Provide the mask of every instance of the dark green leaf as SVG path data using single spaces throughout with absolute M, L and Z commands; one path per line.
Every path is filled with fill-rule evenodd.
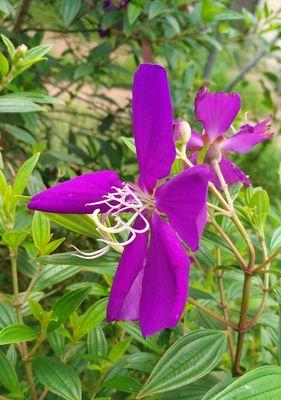
M 0 331 L 0 345 L 23 342 L 24 341 L 31 341 L 38 338 L 38 336 L 36 332 L 28 326 L 16 324 L 13 324 L 6 327 Z

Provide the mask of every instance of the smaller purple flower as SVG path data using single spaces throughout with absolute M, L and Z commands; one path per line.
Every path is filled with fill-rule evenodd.
M 215 184 L 217 188 L 221 189 L 221 185 L 217 176 L 211 164 L 215 160 L 219 162 L 219 165 L 227 184 L 230 186 L 241 181 L 244 185 L 250 185 L 251 183 L 247 177 L 235 164 L 228 160 L 228 155 L 233 152 L 240 153 L 248 153 L 255 145 L 272 137 L 272 133 L 270 133 L 270 117 L 255 125 L 246 124 L 242 126 L 239 131 L 231 136 L 227 136 L 227 132 L 231 126 L 241 107 L 241 97 L 236 93 L 228 93 L 220 92 L 210 93 L 205 87 L 201 87 L 197 93 L 195 100 L 195 116 L 197 121 L 200 122 L 204 129 L 202 135 L 198 132 L 192 131 L 187 147 L 190 152 L 190 161 L 196 165 L 198 156 L 203 147 L 208 146 L 204 160 L 209 166 L 211 176 L 210 180 Z
M 107 310 L 107 321 L 130 320 L 139 322 L 144 337 L 151 335 L 165 328 L 170 328 L 178 323 L 186 303 L 189 283 L 189 268 L 192 261 L 184 248 L 183 242 L 193 251 L 197 250 L 206 223 L 207 215 L 208 169 L 203 165 L 191 168 L 170 179 L 169 174 L 176 155 L 173 137 L 173 122 L 171 98 L 165 69 L 158 65 L 142 64 L 136 72 L 134 77 L 132 111 L 135 142 L 140 174 L 137 184 L 126 182 L 122 183 L 115 171 L 102 171 L 77 177 L 46 190 L 34 196 L 27 206 L 32 209 L 56 213 L 91 214 L 104 238 L 105 247 L 91 254 L 83 253 L 85 257 L 96 258 L 106 253 L 111 246 L 118 245 L 124 248 L 113 283 Z M 121 243 L 115 243 L 110 235 L 129 232 L 128 239 Z M 116 219 L 116 225 L 109 227 L 106 222 L 108 215 Z M 130 214 L 126 219 L 122 218 L 126 213 Z

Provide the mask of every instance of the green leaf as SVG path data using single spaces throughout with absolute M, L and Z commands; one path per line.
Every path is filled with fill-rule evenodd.
M 230 10 L 224 10 L 226 11 L 222 11 L 215 14 L 213 18 L 214 21 L 229 20 L 239 20 L 244 19 L 244 16 L 240 14 L 237 12 Z
M 20 101 L 27 101 L 35 103 L 44 104 L 56 104 L 63 105 L 65 104 L 61 99 L 46 95 L 47 94 L 34 92 L 29 92 L 21 91 L 23 92 L 18 92 L 10 93 L 5 95 L 5 98 L 8 99 L 12 100 L 12 99 Z
M 38 357 L 33 360 L 32 365 L 34 373 L 41 384 L 45 387 L 51 392 L 60 396 L 64 399 L 69 400 L 81 400 L 82 398 L 81 383 L 78 376 L 71 367 L 67 365 L 56 359 L 48 357 Z
M 135 142 L 133 138 L 129 138 L 125 137 L 122 136 L 121 138 L 122 140 L 125 144 L 132 152 L 136 154 L 136 151 Z
M 29 233 L 28 231 L 20 231 L 14 232 L 16 231 L 12 231 L 10 232 L 6 232 L 2 235 L 2 239 L 4 243 L 14 249 L 17 249 L 24 241 Z
M 7 326 L 10 325 L 15 324 L 17 321 L 15 309 L 9 305 L 3 302 L 0 302 L 0 329 L 2 329 Z
M 71 214 L 62 214 L 44 213 L 50 220 L 70 230 L 85 236 L 94 238 L 98 237 L 96 230 L 96 226 L 93 221 L 88 215 L 84 214 L 77 215 Z
M 72 22 L 78 13 L 81 5 L 81 0 L 61 0 L 61 15 L 62 15 L 65 26 L 68 27 Z
M 26 161 L 25 162 L 18 171 L 14 180 L 13 187 L 13 193 L 16 195 L 22 195 L 25 189 L 29 179 L 38 161 L 40 154 L 41 153 L 37 153 Z
M 49 52 L 53 46 L 52 44 L 44 44 L 32 48 L 29 50 L 28 51 L 26 56 L 24 59 L 24 63 L 26 63 L 28 61 L 40 59 L 41 60 L 43 56 Z
M 1 11 L 6 14 L 9 15 L 9 14 L 13 16 L 14 18 L 15 14 L 15 11 L 13 7 L 8 0 L 0 0 L 0 11 Z
M 172 345 L 159 361 L 153 370 L 151 374 L 138 396 L 139 399 L 153 394 L 166 392 L 186 385 L 197 380 L 205 375 L 209 372 L 217 365 L 225 351 L 227 337 L 225 332 L 205 329 L 192 332 L 181 338 Z
M 149 337 L 145 339 L 144 338 L 141 333 L 139 328 L 137 324 L 123 322 L 119 322 L 118 325 L 123 329 L 132 337 L 137 341 L 146 347 L 154 351 L 159 352 L 160 348 L 159 347 L 153 340 L 151 337 Z
M 32 314 L 37 320 L 40 320 L 44 312 L 42 307 L 38 302 L 31 298 L 29 298 L 28 301 L 29 307 Z
M 50 286 L 52 286 L 58 283 L 66 280 L 81 271 L 82 268 L 80 266 L 70 265 L 46 265 L 43 270 L 40 274 L 34 287 L 34 290 L 42 290 Z
M 8 74 L 9 70 L 9 65 L 8 61 L 5 56 L 4 56 L 2 52 L 0 52 L 0 72 L 2 75 L 2 77 L 4 77 Z
M 149 19 L 152 19 L 157 16 L 164 12 L 166 9 L 166 5 L 160 0 L 153 0 L 150 4 L 148 11 L 148 15 Z
M 136 21 L 142 10 L 140 9 L 142 8 L 132 3 L 130 3 L 128 7 L 128 12 L 127 10 L 128 16 L 128 20 L 130 25 L 133 25 L 135 21 Z
M 47 338 L 47 339 L 49 342 L 52 349 L 59 358 L 62 357 L 64 353 L 65 337 L 56 331 L 55 331 L 48 333 Z
M 23 129 L 9 124 L 3 124 L 3 129 L 17 139 L 22 141 L 32 146 L 36 143 L 36 141 L 30 133 Z
M 80 339 L 99 324 L 105 319 L 105 316 L 108 299 L 104 298 L 105 299 L 101 299 L 95 303 L 90 307 L 87 310 L 80 318 L 80 325 L 78 333 L 78 339 Z M 91 287 L 90 290 L 91 292 Z M 77 289 L 80 290 L 82 289 Z
M 11 393 L 16 394 L 20 394 L 20 386 L 16 371 L 14 367 L 3 352 L 0 351 L 0 381 L 3 386 Z
M 44 108 L 29 100 L 23 100 L 14 98 L 14 99 L 10 98 L 9 96 L 3 95 L 4 96 L 0 96 L 0 113 L 22 113 L 31 112 L 44 111 Z
M 50 323 L 48 330 L 50 332 L 58 327 L 68 319 L 71 314 L 75 311 L 86 298 L 90 292 L 91 288 L 81 288 L 83 289 L 78 289 L 71 292 L 67 293 L 58 299 L 55 303 L 52 309 L 53 313 L 53 316 L 59 319 Z
M 38 335 L 34 330 L 27 326 L 18 324 L 13 324 L 6 327 L 0 331 L 0 345 L 23 342 L 24 341 L 31 341 L 38 338 Z
M 108 345 L 103 331 L 101 327 L 98 326 L 96 327 L 90 331 L 87 337 L 87 345 L 88 353 L 95 356 L 101 356 L 106 357 L 108 353 Z
M 263 228 L 265 222 L 269 212 L 269 206 L 270 208 L 269 199 L 267 192 L 261 188 L 256 188 L 253 194 L 250 202 L 250 206 L 254 209 L 253 218 L 253 219 L 255 223 L 259 228 Z
M 272 251 L 281 246 L 281 226 L 280 226 L 273 232 L 270 244 L 270 247 L 271 251 Z
M 127 338 L 127 339 L 121 341 L 114 345 L 110 351 L 108 355 L 108 357 L 112 362 L 116 362 L 123 357 L 123 356 L 129 347 L 131 343 L 131 338 Z
M 211 397 L 210 400 L 232 400 L 236 399 L 243 400 L 268 400 L 279 399 L 281 394 L 281 367 L 279 366 L 267 365 L 269 366 L 264 366 L 249 372 L 235 381 L 219 393 Z
M 61 239 L 54 240 L 47 244 L 42 254 L 45 255 L 47 255 L 53 252 L 54 251 L 64 242 L 65 238 L 59 238 Z
M 102 386 L 108 388 L 115 389 L 122 392 L 131 393 L 137 393 L 141 388 L 141 383 L 137 380 L 131 377 L 127 376 L 118 376 L 113 378 L 106 381 Z
M 49 220 L 43 213 L 36 211 L 35 212 L 33 217 L 32 226 L 32 234 L 34 243 L 40 254 L 43 254 L 44 250 L 46 246 L 49 242 L 51 238 L 50 225 Z
M 3 34 L 1 34 L 1 37 L 7 49 L 9 55 L 12 60 L 15 52 L 15 48 L 12 42 Z

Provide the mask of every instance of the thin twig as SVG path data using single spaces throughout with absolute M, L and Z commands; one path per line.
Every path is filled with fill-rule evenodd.
M 280 254 L 281 254 L 281 246 L 279 247 L 271 253 L 271 254 L 264 262 L 259 265 L 253 270 L 253 274 L 257 274 L 258 273 L 262 270 L 263 270 L 265 266 L 269 264 Z
M 22 24 L 23 24 L 25 19 L 28 12 L 29 7 L 31 3 L 31 0 L 24 0 L 22 1 L 17 14 L 14 26 L 12 31 L 13 31 L 14 34 L 18 34 L 20 32 Z

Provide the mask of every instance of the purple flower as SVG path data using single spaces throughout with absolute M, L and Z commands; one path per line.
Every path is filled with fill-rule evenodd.
M 221 189 L 221 185 L 214 170 L 211 165 L 213 160 L 219 161 L 219 165 L 227 184 L 230 186 L 241 181 L 245 185 L 251 185 L 250 181 L 242 171 L 233 163 L 226 158 L 230 152 L 244 153 L 248 153 L 255 145 L 272 137 L 270 132 L 269 117 L 255 125 L 246 124 L 242 126 L 240 130 L 231 136 L 226 135 L 241 107 L 241 101 L 240 96 L 236 93 L 228 93 L 219 92 L 211 93 L 204 87 L 197 92 L 195 103 L 195 114 L 196 120 L 200 122 L 204 129 L 202 135 L 197 132 L 192 131 L 187 147 L 191 154 L 190 161 L 196 164 L 200 150 L 206 146 L 210 146 L 205 157 L 205 162 L 210 164 L 209 168 L 211 175 L 210 180 L 215 184 L 217 188 Z
M 133 103 L 132 107 L 133 127 L 140 173 L 137 185 L 128 182 L 122 183 L 114 171 L 102 171 L 77 177 L 46 190 L 34 196 L 28 205 L 32 209 L 50 212 L 84 214 L 91 214 L 104 238 L 100 240 L 106 244 L 105 248 L 90 254 L 93 259 L 107 252 L 111 244 L 124 247 L 111 290 L 107 313 L 107 321 L 130 320 L 139 320 L 142 333 L 145 337 L 163 329 L 176 325 L 180 318 L 186 302 L 188 290 L 190 259 L 184 247 L 182 241 L 193 251 L 197 251 L 206 220 L 207 214 L 206 205 L 208 185 L 208 168 L 202 165 L 189 169 L 170 179 L 167 179 L 176 155 L 172 129 L 173 125 L 172 107 L 168 83 L 165 69 L 159 65 L 143 64 L 135 73 L 133 89 Z M 128 240 L 122 243 L 113 242 L 107 235 L 120 233 L 125 231 L 129 232 Z M 110 228 L 105 222 L 109 214 L 116 219 L 116 225 Z M 125 220 L 124 213 L 131 213 Z

